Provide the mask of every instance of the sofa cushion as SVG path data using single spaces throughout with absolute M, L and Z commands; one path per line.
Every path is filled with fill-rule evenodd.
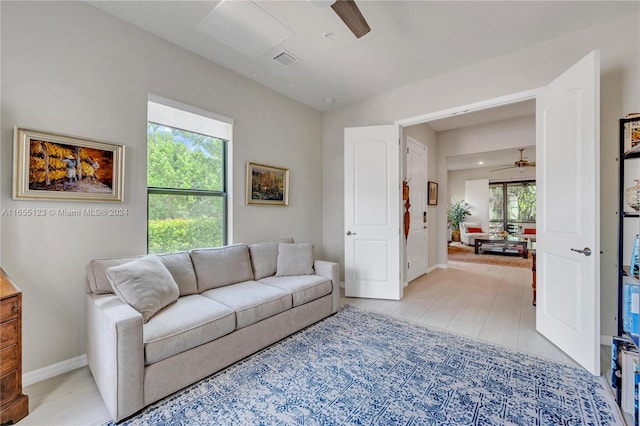
M 88 292 L 96 294 L 113 294 L 114 292 L 113 288 L 105 272 L 107 268 L 124 264 L 143 257 L 144 256 L 130 256 L 126 257 L 122 257 L 105 259 L 97 259 L 93 260 L 87 264 L 86 268 L 88 284 Z
M 285 311 L 292 307 L 292 297 L 290 293 L 277 288 L 254 281 L 248 281 L 206 291 L 200 295 L 221 303 L 229 307 L 235 311 L 236 315 L 236 328 L 242 328 Z
M 213 300 L 198 295 L 182 296 L 168 309 L 160 311 L 143 326 L 143 336 L 145 360 L 146 365 L 154 363 L 218 338 L 231 332 L 235 329 L 235 314 L 231 309 Z
M 178 252 L 158 255 L 159 258 L 169 271 L 179 287 L 181 296 L 197 293 L 197 282 L 195 272 L 188 252 Z M 97 294 L 111 294 L 114 292 L 112 287 L 105 272 L 108 267 L 121 265 L 143 257 L 143 255 L 132 256 L 104 259 L 95 259 L 88 263 L 86 267 L 88 287 L 88 291 Z
M 142 314 L 145 323 L 157 312 L 179 298 L 179 289 L 171 274 L 156 255 L 148 255 L 142 258 L 120 265 L 107 268 L 105 272 L 116 294 L 126 303 Z
M 266 277 L 259 281 L 265 284 L 270 285 L 291 293 L 293 306 L 299 306 L 328 294 L 332 292 L 332 287 L 331 280 L 325 277 L 317 275 L 304 275 L 300 276 Z
M 478 222 L 463 222 L 459 224 L 462 231 L 468 232 L 468 228 L 473 227 L 480 227 L 481 229 L 481 224 Z
M 313 245 L 309 243 L 298 243 L 294 244 L 280 243 L 278 247 L 278 252 L 276 276 L 314 275 L 313 264 Z
M 170 272 L 179 288 L 180 296 L 184 296 L 198 293 L 197 281 L 194 269 L 189 252 L 184 251 L 180 252 L 158 255 L 159 258 L 169 271 Z
M 252 266 L 255 280 L 275 275 L 277 267 L 278 247 L 280 243 L 293 243 L 293 238 L 285 238 L 285 239 L 249 244 L 249 248 Z
M 199 292 L 201 292 L 235 283 L 253 280 L 253 274 L 248 247 L 242 244 L 217 248 L 192 250 L 191 255 L 196 274 Z

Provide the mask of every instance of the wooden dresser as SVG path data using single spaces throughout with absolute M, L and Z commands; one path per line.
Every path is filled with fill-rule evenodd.
M 11 422 L 16 423 L 28 414 L 28 397 L 22 393 L 22 292 L 7 276 L 0 267 L 0 424 Z

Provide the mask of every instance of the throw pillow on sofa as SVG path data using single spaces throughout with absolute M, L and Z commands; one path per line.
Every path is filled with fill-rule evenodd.
M 482 228 L 480 227 L 468 227 L 467 229 L 467 233 L 482 233 Z
M 293 238 L 286 238 L 277 240 L 255 243 L 249 245 L 249 249 L 255 280 L 259 280 L 263 278 L 275 275 L 277 270 L 277 264 L 278 248 L 280 243 L 294 243 Z
M 310 243 L 296 243 L 290 244 L 284 243 L 280 243 L 278 247 L 277 267 L 276 276 L 314 275 L 313 265 L 314 261 L 313 256 L 313 245 Z
M 116 294 L 126 303 L 142 314 L 145 324 L 156 313 L 166 306 L 177 300 L 179 296 L 179 288 L 168 269 L 156 255 L 148 255 L 142 258 L 120 265 L 107 268 L 105 272 Z

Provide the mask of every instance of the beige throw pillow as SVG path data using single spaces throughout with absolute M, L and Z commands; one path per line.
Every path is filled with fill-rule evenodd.
M 142 314 L 145 323 L 157 312 L 179 298 L 179 288 L 168 269 L 156 255 L 148 255 L 142 258 L 120 265 L 107 268 L 105 272 L 115 293 L 126 303 Z
M 280 243 L 278 247 L 277 269 L 276 276 L 314 275 L 313 265 L 314 261 L 313 256 L 313 245 L 310 243 L 296 243 L 294 244 Z

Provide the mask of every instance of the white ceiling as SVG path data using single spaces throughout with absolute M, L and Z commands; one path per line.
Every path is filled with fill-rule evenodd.
M 372 32 L 357 40 L 330 7 L 319 8 L 304 0 L 274 1 L 258 1 L 254 4 L 293 33 L 258 57 L 252 57 L 214 39 L 197 28 L 214 9 L 219 1 L 88 1 L 91 5 L 260 83 L 320 111 L 325 111 L 361 99 L 513 51 L 521 49 L 603 22 L 640 11 L 640 1 L 378 1 L 357 0 L 359 7 Z M 300 60 L 286 68 L 271 59 L 284 48 Z
M 503 167 L 513 166 L 516 160 L 520 160 L 520 153 L 517 148 L 507 149 L 485 152 L 447 157 L 447 170 L 461 170 L 481 168 L 493 168 L 497 169 Z M 523 155 L 525 159 L 531 162 L 535 162 L 536 155 L 535 146 L 523 146 L 520 148 L 525 148 Z M 478 164 L 481 160 L 484 164 Z

